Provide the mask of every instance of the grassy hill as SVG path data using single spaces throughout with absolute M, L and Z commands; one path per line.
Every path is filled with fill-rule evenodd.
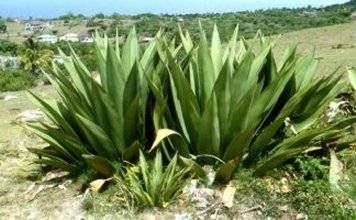
M 197 39 L 199 34 L 199 21 L 209 34 L 214 24 L 218 25 L 222 34 L 222 40 L 226 41 L 231 34 L 237 24 L 239 24 L 241 35 L 246 38 L 251 38 L 260 28 L 266 35 L 271 35 L 309 28 L 319 27 L 350 22 L 352 13 L 356 9 L 356 5 L 355 1 L 351 1 L 344 4 L 333 5 L 322 8 L 317 8 L 309 7 L 290 9 L 287 8 L 223 13 L 190 14 L 178 15 L 170 15 L 166 14 L 158 15 L 149 13 L 129 16 L 116 14 L 110 15 L 99 14 L 91 17 L 87 17 L 80 15 L 69 14 L 49 21 L 55 26 L 52 30 L 45 31 L 48 33 L 54 33 L 60 36 L 70 32 L 80 34 L 84 34 L 92 31 L 98 29 L 106 33 L 110 36 L 114 36 L 117 30 L 120 35 L 126 35 L 134 24 L 139 34 L 145 36 L 154 36 L 158 29 L 163 28 L 171 38 L 177 36 L 178 32 L 178 24 L 184 29 L 189 30 L 192 35 L 193 39 Z M 7 39 L 16 42 L 21 42 L 27 37 L 24 32 L 22 24 L 18 22 L 7 22 L 8 31 L 4 34 L 0 34 L 0 39 Z
M 323 73 L 331 71 L 340 66 L 342 67 L 341 71 L 345 72 L 345 66 L 347 65 L 356 67 L 356 20 L 350 23 L 317 28 L 307 29 L 283 34 L 277 43 L 276 50 L 279 51 L 283 48 L 285 48 L 291 43 L 299 43 L 299 52 L 303 54 L 311 50 L 315 47 L 317 55 L 320 59 L 319 73 Z

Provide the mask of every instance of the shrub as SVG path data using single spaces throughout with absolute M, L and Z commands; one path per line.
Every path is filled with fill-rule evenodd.
M 316 123 L 323 112 L 325 107 L 344 87 L 345 83 L 333 75 L 314 78 L 317 62 L 313 54 L 303 57 L 297 56 L 295 46 L 288 48 L 284 56 L 277 62 L 271 50 L 273 43 L 259 34 L 259 48 L 256 53 L 243 39 L 239 41 L 237 28 L 227 47 L 221 45 L 218 31 L 215 26 L 210 46 L 202 30 L 199 44 L 195 45 L 188 34 L 181 33 L 182 44 L 177 47 L 175 41 L 169 42 L 164 35 L 159 32 L 155 40 L 141 49 L 134 29 L 129 35 L 121 49 L 117 41 L 115 45 L 110 44 L 107 37 L 96 36 L 95 42 L 100 82 L 94 80 L 85 66 L 74 52 L 67 58 L 63 53 L 65 70 L 54 67 L 54 74 L 48 77 L 61 96 L 61 101 L 48 101 L 32 94 L 34 99 L 44 110 L 51 122 L 38 125 L 27 125 L 33 132 L 49 143 L 49 147 L 42 149 L 29 149 L 41 157 L 37 162 L 79 174 L 88 167 L 107 177 L 112 176 L 124 161 L 135 162 L 141 149 L 144 153 L 148 146 L 160 147 L 168 161 L 178 152 L 182 160 L 198 174 L 203 176 L 204 172 L 200 166 L 207 164 L 215 165 L 217 169 L 216 181 L 227 181 L 238 167 L 246 167 L 254 169 L 257 174 L 261 175 L 309 149 L 323 138 L 329 138 L 340 133 L 341 129 L 348 126 L 356 121 L 355 116 L 322 126 Z M 153 140 L 157 132 L 157 141 Z
M 7 28 L 7 26 L 5 20 L 4 21 L 1 17 L 0 20 L 0 33 L 2 33 L 6 32 Z
M 162 155 L 160 151 L 158 151 L 155 158 L 151 163 L 147 161 L 143 153 L 140 151 L 140 159 L 137 167 L 128 168 L 127 179 L 131 192 L 135 195 L 137 201 L 142 204 L 147 206 L 151 206 L 166 207 L 170 203 L 175 200 L 185 185 L 187 181 L 185 178 L 190 168 L 179 168 L 177 165 L 178 158 L 176 154 L 165 169 L 163 163 Z M 134 170 L 138 167 L 138 171 Z
M 2 54 L 17 55 L 18 49 L 19 51 L 19 46 L 15 43 L 12 42 L 8 40 L 0 40 L 0 51 Z
M 6 91 L 14 91 L 28 89 L 34 86 L 35 86 L 35 78 L 28 74 L 20 70 L 14 70 L 6 69 L 4 70 L 0 70 L 0 90 L 1 92 Z
M 48 102 L 33 94 L 34 100 L 43 107 L 55 126 L 46 124 L 38 125 L 30 125 L 30 129 L 49 143 L 50 147 L 41 150 L 35 149 L 29 149 L 42 157 L 39 162 L 76 173 L 86 169 L 87 164 L 104 175 L 110 175 L 116 165 L 124 160 L 132 161 L 138 154 L 139 149 L 146 145 L 154 134 L 150 116 L 153 107 L 152 101 L 150 97 L 146 77 L 150 78 L 157 71 L 156 66 L 158 54 L 156 41 L 153 41 L 141 54 L 137 39 L 134 29 L 128 37 L 125 44 L 121 50 L 112 46 L 106 38 L 97 37 L 95 45 L 99 71 L 101 80 L 99 84 L 92 78 L 90 73 L 74 52 L 71 57 L 67 57 L 63 54 L 65 67 L 64 72 L 54 65 L 54 73 L 48 78 L 62 97 L 61 101 Z
M 237 43 L 237 29 L 226 48 L 221 45 L 218 31 L 215 26 L 210 46 L 202 30 L 199 45 L 195 46 L 188 34 L 184 35 L 181 31 L 182 44 L 185 52 L 179 55 L 167 46 L 164 48 L 168 71 L 162 78 L 167 80 L 159 85 L 156 98 L 165 108 L 155 127 L 167 127 L 179 132 L 186 143 L 185 145 L 174 143 L 170 146 L 179 151 L 184 157 L 207 155 L 211 157 L 186 160 L 187 163 L 210 164 L 215 165 L 222 160 L 224 165 L 218 165 L 216 179 L 220 181 L 228 181 L 236 168 L 241 166 L 255 169 L 257 175 L 262 175 L 310 148 L 321 139 L 336 135 L 343 128 L 355 122 L 355 116 L 324 126 L 320 126 L 316 123 L 324 111 L 327 104 L 347 85 L 333 74 L 319 78 L 315 78 L 315 73 L 317 62 L 313 54 L 303 57 L 298 57 L 294 46 L 290 47 L 277 64 L 272 51 L 272 43 L 262 36 L 258 36 L 260 47 L 257 52 L 243 40 Z M 211 159 L 212 156 L 220 160 Z M 198 173 L 203 173 L 201 168 Z

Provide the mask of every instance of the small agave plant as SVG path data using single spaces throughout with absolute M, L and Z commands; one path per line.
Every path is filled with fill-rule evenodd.
M 181 43 L 167 40 L 160 32 L 150 44 L 142 46 L 138 44 L 135 29 L 130 33 L 122 47 L 117 42 L 113 45 L 106 37 L 96 35 L 95 42 L 100 82 L 95 81 L 74 51 L 68 58 L 64 53 L 64 70 L 54 64 L 53 73 L 47 76 L 60 95 L 60 100 L 48 100 L 31 93 L 33 100 L 40 105 L 50 120 L 50 123 L 28 125 L 29 129 L 47 142 L 49 146 L 43 149 L 29 149 L 41 158 L 36 162 L 75 173 L 81 173 L 88 167 L 109 178 L 126 161 L 136 163 L 141 149 L 147 157 L 148 145 L 163 151 L 165 162 L 172 160 L 178 151 L 180 159 L 199 175 L 204 176 L 203 165 L 214 165 L 217 170 L 216 181 L 228 181 L 238 167 L 251 167 L 257 174 L 261 175 L 309 149 L 322 139 L 339 135 L 343 128 L 355 123 L 356 117 L 351 117 L 320 127 L 317 122 L 324 111 L 326 106 L 345 87 L 345 83 L 333 74 L 322 77 L 315 77 L 317 62 L 313 54 L 303 57 L 297 55 L 295 45 L 288 48 L 283 56 L 276 60 L 272 50 L 273 43 L 258 33 L 258 48 L 250 46 L 244 39 L 238 40 L 238 28 L 227 45 L 221 43 L 218 31 L 215 26 L 210 44 L 206 38 L 203 29 L 197 46 L 191 39 L 188 33 L 181 32 Z M 136 186 L 137 196 L 148 190 Z M 156 201 L 158 189 L 154 189 L 154 200 Z M 149 204 L 163 204 L 160 202 L 152 202 L 147 198 Z M 132 174 L 128 174 L 133 179 L 137 178 Z M 141 164 L 145 159 L 141 155 Z

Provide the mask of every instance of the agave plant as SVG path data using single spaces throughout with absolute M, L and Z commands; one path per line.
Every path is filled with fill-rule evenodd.
M 356 72 L 355 68 L 353 68 L 349 67 L 348 70 L 348 74 L 349 80 L 354 90 L 356 90 Z
M 186 185 L 189 168 L 181 168 L 177 165 L 178 157 L 176 154 L 169 163 L 167 167 L 164 166 L 161 152 L 158 151 L 153 161 L 148 161 L 145 157 L 141 150 L 138 166 L 128 168 L 126 177 L 128 182 L 129 187 L 135 196 L 137 202 L 147 206 L 165 207 L 175 200 L 182 190 L 185 185 Z
M 60 69 L 54 63 L 53 68 L 53 74 L 47 75 L 51 83 L 56 89 L 61 99 L 59 101 L 46 99 L 30 93 L 33 100 L 41 106 L 51 122 L 38 125 L 28 125 L 29 129 L 47 142 L 50 146 L 44 149 L 30 149 L 30 151 L 41 156 L 37 162 L 72 172 L 80 172 L 88 166 L 106 176 L 111 176 L 117 166 L 124 160 L 131 160 L 137 156 L 141 145 L 145 145 L 148 137 L 154 135 L 153 126 L 149 123 L 150 119 L 146 117 L 150 111 L 151 102 L 146 77 L 150 78 L 155 70 L 158 53 L 156 40 L 152 41 L 142 52 L 137 40 L 135 29 L 134 28 L 127 38 L 125 43 L 121 48 L 117 40 L 115 45 L 111 44 L 108 39 L 97 34 L 95 38 L 96 51 L 100 81 L 97 82 L 73 50 L 69 57 L 62 53 L 65 69 Z
M 186 163 L 193 164 L 198 173 L 204 173 L 198 165 L 222 163 L 218 167 L 216 181 L 226 181 L 230 179 L 235 169 L 240 166 L 254 167 L 257 174 L 263 174 L 305 151 L 318 140 L 335 135 L 343 128 L 355 122 L 356 118 L 352 117 L 324 127 L 318 127 L 316 122 L 323 113 L 327 104 L 345 87 L 345 83 L 333 74 L 322 77 L 315 77 L 317 62 L 313 53 L 304 57 L 299 57 L 296 53 L 296 47 L 291 45 L 277 64 L 272 49 L 274 43 L 258 33 L 259 48 L 253 48 L 243 39 L 239 41 L 237 28 L 227 46 L 221 44 L 218 31 L 215 26 L 210 45 L 202 29 L 199 44 L 195 46 L 190 37 L 189 33 L 184 34 L 181 30 L 182 50 L 173 50 L 163 44 L 161 50 L 161 59 L 166 63 L 168 71 L 161 77 L 161 81 L 153 81 L 151 86 L 160 106 L 161 111 L 156 111 L 155 129 L 169 128 L 179 132 L 182 138 L 179 143 L 170 139 L 163 147 L 169 151 L 168 145 L 181 153 Z
M 227 46 L 221 44 L 216 26 L 209 44 L 202 30 L 199 44 L 195 45 L 190 38 L 189 33 L 181 34 L 181 44 L 167 40 L 161 32 L 142 52 L 134 28 L 121 48 L 117 40 L 113 46 L 106 37 L 96 36 L 95 41 L 100 81 L 96 81 L 74 51 L 69 58 L 63 53 L 65 70 L 53 65 L 54 73 L 47 76 L 60 95 L 60 100 L 47 100 L 31 93 L 31 97 L 40 105 L 51 122 L 27 126 L 48 143 L 49 147 L 42 149 L 29 149 L 41 157 L 37 162 L 72 172 L 79 172 L 89 167 L 108 177 L 112 175 L 124 160 L 132 161 L 139 156 L 139 150 L 151 145 L 156 148 L 160 141 L 152 141 L 155 133 L 162 136 L 156 140 L 165 140 L 162 145 L 162 151 L 170 161 L 178 150 L 183 161 L 200 174 L 204 174 L 201 165 L 218 163 L 217 180 L 226 181 L 231 178 L 233 172 L 238 166 L 253 167 L 257 174 L 262 174 L 303 152 L 322 138 L 330 138 L 342 129 L 356 121 L 356 117 L 352 117 L 324 126 L 318 126 L 317 122 L 325 107 L 344 87 L 345 83 L 333 75 L 322 77 L 315 77 L 317 62 L 313 53 L 303 58 L 297 55 L 295 46 L 290 47 L 277 63 L 272 50 L 274 43 L 258 34 L 259 48 L 250 47 L 244 39 L 238 41 L 238 32 L 237 28 Z

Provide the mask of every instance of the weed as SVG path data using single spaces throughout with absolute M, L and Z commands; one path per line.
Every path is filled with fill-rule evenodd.
M 35 78 L 24 72 L 20 70 L 0 70 L 0 92 L 5 91 L 14 91 L 28 89 L 34 86 L 35 86 Z

